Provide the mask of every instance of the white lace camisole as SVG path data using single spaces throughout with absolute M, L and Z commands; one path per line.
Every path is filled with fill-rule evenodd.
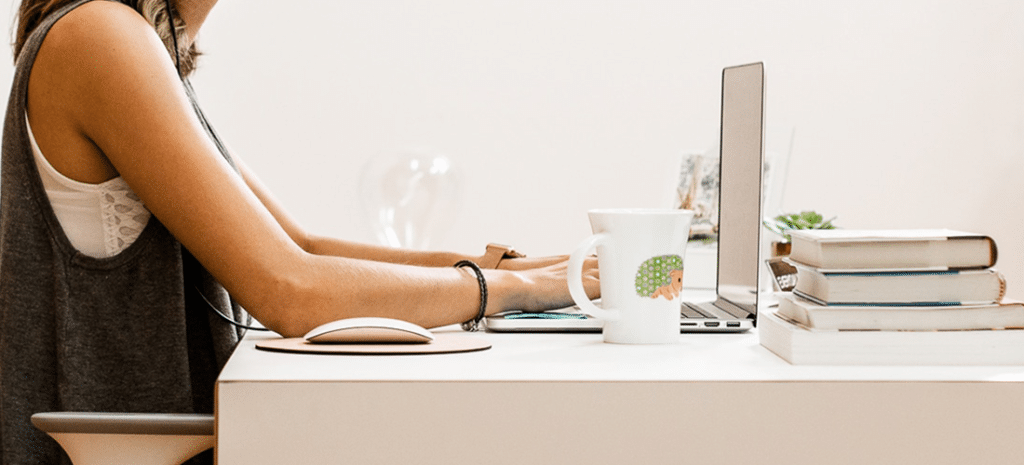
M 119 176 L 99 184 L 82 183 L 71 179 L 58 172 L 43 155 L 28 124 L 27 114 L 26 123 L 36 165 L 40 174 L 45 191 L 60 224 L 71 243 L 80 253 L 97 258 L 106 258 L 116 255 L 131 245 L 139 237 L 152 215 L 123 179 Z

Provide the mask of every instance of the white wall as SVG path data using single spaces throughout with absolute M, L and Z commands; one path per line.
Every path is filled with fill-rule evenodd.
M 1024 163 L 1024 3 L 1007 0 L 818 2 L 731 0 L 708 2 L 637 0 L 438 0 L 430 1 L 224 0 L 215 8 L 199 40 L 206 53 L 194 83 L 218 130 L 308 228 L 356 240 L 373 240 L 360 209 L 356 187 L 360 168 L 373 156 L 407 146 L 426 147 L 450 156 L 463 172 L 466 196 L 454 226 L 439 248 L 478 253 L 488 241 L 508 242 L 532 254 L 567 253 L 589 230 L 584 211 L 597 206 L 671 206 L 676 158 L 683 152 L 706 150 L 717 139 L 720 69 L 726 65 L 763 60 L 767 67 L 769 147 L 782 144 L 788 128 L 796 129 L 783 205 L 784 210 L 815 209 L 837 217 L 844 228 L 948 227 L 992 234 L 1002 250 L 998 267 L 1008 275 L 1012 292 L 1024 297 L 1024 194 L 1019 187 Z

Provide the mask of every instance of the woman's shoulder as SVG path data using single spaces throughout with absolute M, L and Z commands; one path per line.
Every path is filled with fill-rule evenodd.
M 119 2 L 107 1 L 93 1 L 82 5 L 69 12 L 52 26 L 43 43 L 43 47 L 54 51 L 63 61 L 74 62 L 73 58 L 77 56 L 93 59 L 101 59 L 110 52 L 119 53 L 129 53 L 134 45 L 158 45 L 160 43 L 153 28 L 140 14 L 130 7 Z
M 67 102 L 87 103 L 101 93 L 118 91 L 120 82 L 130 77 L 137 78 L 163 72 L 163 68 L 172 67 L 167 50 L 151 25 L 135 10 L 119 2 L 105 1 L 92 1 L 76 8 L 57 21 L 45 37 L 33 65 L 30 89 L 37 84 L 47 89 L 51 97 Z
M 105 137 L 107 142 L 118 139 L 111 122 L 124 118 L 127 107 L 153 105 L 159 96 L 174 93 L 170 86 L 178 83 L 171 57 L 153 28 L 141 15 L 123 4 L 107 1 L 93 1 L 77 7 L 55 22 L 44 39 L 31 66 L 28 89 L 29 118 L 38 143 L 50 162 L 66 176 L 84 182 L 98 183 L 111 178 L 117 172 L 105 158 L 110 146 L 101 146 L 97 140 Z

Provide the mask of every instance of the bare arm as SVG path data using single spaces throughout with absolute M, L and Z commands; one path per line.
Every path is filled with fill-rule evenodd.
M 285 336 L 299 335 L 319 324 L 340 318 L 373 315 L 404 319 L 428 327 L 468 320 L 476 313 L 479 300 L 477 282 L 466 269 L 417 267 L 361 259 L 401 261 L 400 257 L 386 257 L 379 248 L 311 238 L 303 233 L 266 198 L 261 199 L 262 188 L 254 189 L 226 163 L 203 130 L 177 78 L 173 64 L 153 30 L 135 12 L 117 4 L 98 1 L 75 10 L 57 24 L 43 47 L 32 84 L 43 83 L 45 90 L 34 94 L 36 105 L 29 110 L 52 113 L 31 115 L 40 125 L 67 128 L 67 138 L 95 146 L 167 228 L 259 321 Z M 490 292 L 489 313 L 511 308 L 542 309 L 571 303 L 565 283 L 564 264 L 524 271 L 485 270 Z M 450 259 L 435 255 L 421 259 L 447 263 Z M 587 285 L 596 294 L 596 276 Z M 326 244 L 332 253 L 318 254 Z
M 235 161 L 246 183 L 293 240 L 304 250 L 311 254 L 336 256 L 431 267 L 450 266 L 461 260 L 470 260 L 481 262 L 483 255 L 468 255 L 446 252 L 426 252 L 353 242 L 329 237 L 309 234 L 291 216 L 240 157 L 234 156 Z M 569 256 L 551 256 L 549 257 L 530 257 L 514 259 L 506 259 L 499 262 L 499 269 L 516 270 L 526 270 L 556 265 L 567 260 Z
M 317 255 L 335 256 L 431 267 L 450 266 L 462 259 L 474 260 L 479 257 L 451 253 L 416 251 L 353 242 L 329 237 L 310 234 L 300 226 L 244 162 L 240 157 L 233 156 L 246 184 L 292 239 L 297 244 L 306 252 Z

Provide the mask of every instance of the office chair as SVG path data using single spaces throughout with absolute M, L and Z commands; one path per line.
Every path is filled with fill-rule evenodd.
M 197 414 L 152 414 L 73 412 L 48 412 L 34 414 L 31 418 L 32 424 L 55 439 L 61 446 L 75 465 L 113 465 L 117 464 L 150 465 L 177 465 L 215 445 L 213 415 Z

